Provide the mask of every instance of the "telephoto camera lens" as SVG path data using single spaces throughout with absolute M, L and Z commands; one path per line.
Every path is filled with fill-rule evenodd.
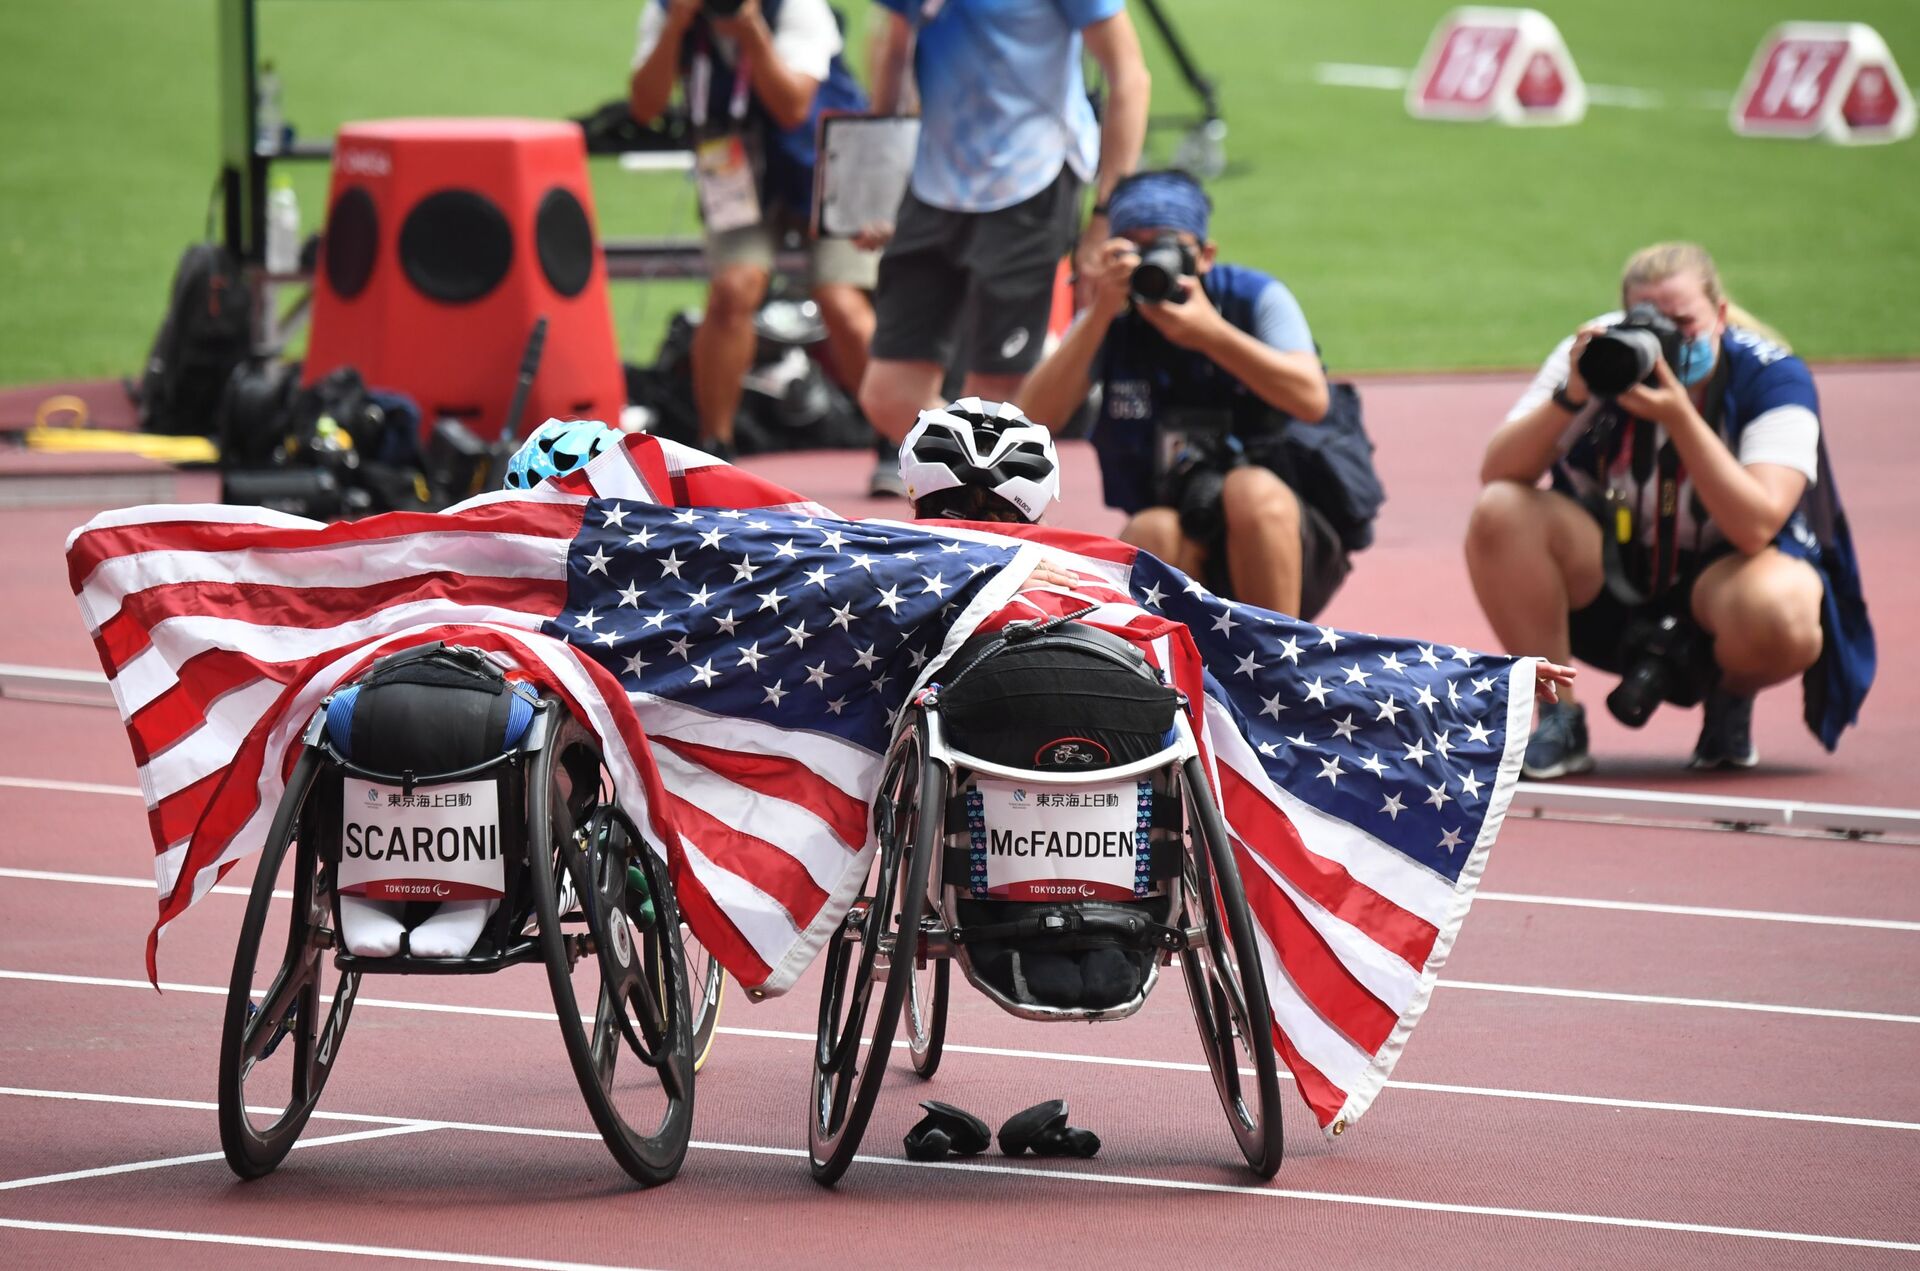
M 1188 254 L 1177 236 L 1163 235 L 1142 251 L 1140 263 L 1134 268 L 1130 278 L 1130 290 L 1135 301 L 1162 302 L 1179 297 L 1181 280 L 1191 271 Z
M 1681 341 L 1677 325 L 1651 304 L 1641 303 L 1628 310 L 1622 321 L 1591 338 L 1579 361 L 1580 374 L 1594 394 L 1611 399 L 1637 383 L 1653 384 L 1655 369 L 1663 359 L 1673 366 L 1678 358 Z
M 1610 713 L 1623 724 L 1635 728 L 1644 726 L 1655 709 L 1668 694 L 1669 668 L 1662 659 L 1650 657 L 1634 663 L 1607 697 L 1606 704 Z
M 1580 374 L 1592 392 L 1604 398 L 1611 398 L 1651 376 L 1661 356 L 1659 336 L 1649 330 L 1625 327 L 1615 327 L 1592 337 L 1578 362 Z
M 1700 699 L 1711 677 L 1711 653 L 1706 637 L 1693 622 L 1668 613 L 1655 620 L 1639 618 L 1630 625 L 1622 640 L 1622 657 L 1626 668 L 1618 685 L 1605 699 L 1609 712 L 1622 723 L 1633 728 L 1642 727 L 1663 700 L 1689 706 Z

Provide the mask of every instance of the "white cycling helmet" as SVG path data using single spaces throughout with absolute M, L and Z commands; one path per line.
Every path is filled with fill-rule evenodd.
M 1009 503 L 1029 522 L 1037 522 L 1059 494 L 1059 465 L 1050 431 L 1026 417 L 1016 405 L 966 397 L 943 407 L 922 411 L 900 448 L 900 469 L 909 499 L 915 503 L 945 490 L 968 485 L 987 490 Z

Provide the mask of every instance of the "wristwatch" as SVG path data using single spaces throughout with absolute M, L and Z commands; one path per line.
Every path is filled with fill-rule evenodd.
M 1551 395 L 1552 402 L 1570 414 L 1576 414 L 1585 409 L 1589 401 L 1576 401 L 1568 395 L 1568 385 L 1564 382 Z

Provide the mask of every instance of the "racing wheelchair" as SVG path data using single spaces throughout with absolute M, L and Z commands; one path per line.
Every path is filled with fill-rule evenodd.
M 866 1129 L 904 1009 L 911 1068 L 925 1079 L 938 1070 L 945 1042 L 952 967 L 1005 1011 L 1034 1020 L 1112 1020 L 1143 1006 L 1161 967 L 1177 956 L 1214 1084 L 1240 1150 L 1256 1175 L 1270 1178 L 1281 1165 L 1283 1141 L 1273 1029 L 1260 953 L 1225 823 L 1212 795 L 1183 699 L 1126 640 L 1068 619 L 1015 625 L 963 645 L 909 705 L 889 750 L 873 812 L 874 856 L 867 883 L 827 945 L 808 1113 L 810 1167 L 815 1180 L 829 1186 L 846 1171 Z
M 312 1114 L 337 1058 L 363 975 L 485 975 L 519 963 L 544 962 L 567 1056 L 595 1125 L 619 1166 L 643 1185 L 662 1183 L 678 1172 L 690 1139 L 696 1058 L 711 1041 L 720 967 L 708 958 L 696 1011 L 669 868 L 616 800 L 599 741 L 560 701 L 510 681 L 483 652 L 435 643 L 392 654 L 328 697 L 302 733 L 299 756 L 273 818 L 247 906 L 228 994 L 220 1053 L 218 1117 L 224 1156 L 240 1178 L 264 1177 L 288 1155 Z M 448 939 L 448 918 L 467 926 Z

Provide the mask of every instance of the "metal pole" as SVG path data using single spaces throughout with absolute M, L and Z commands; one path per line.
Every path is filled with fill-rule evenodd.
M 219 115 L 218 149 L 224 210 L 223 241 L 243 264 L 264 264 L 266 159 L 255 151 L 257 42 L 254 0 L 216 0 Z
M 1179 35 L 1162 9 L 1158 0 L 1138 0 L 1159 33 L 1176 65 L 1192 90 L 1200 97 L 1204 118 L 1209 121 L 1220 119 L 1215 84 L 1196 64 Z

